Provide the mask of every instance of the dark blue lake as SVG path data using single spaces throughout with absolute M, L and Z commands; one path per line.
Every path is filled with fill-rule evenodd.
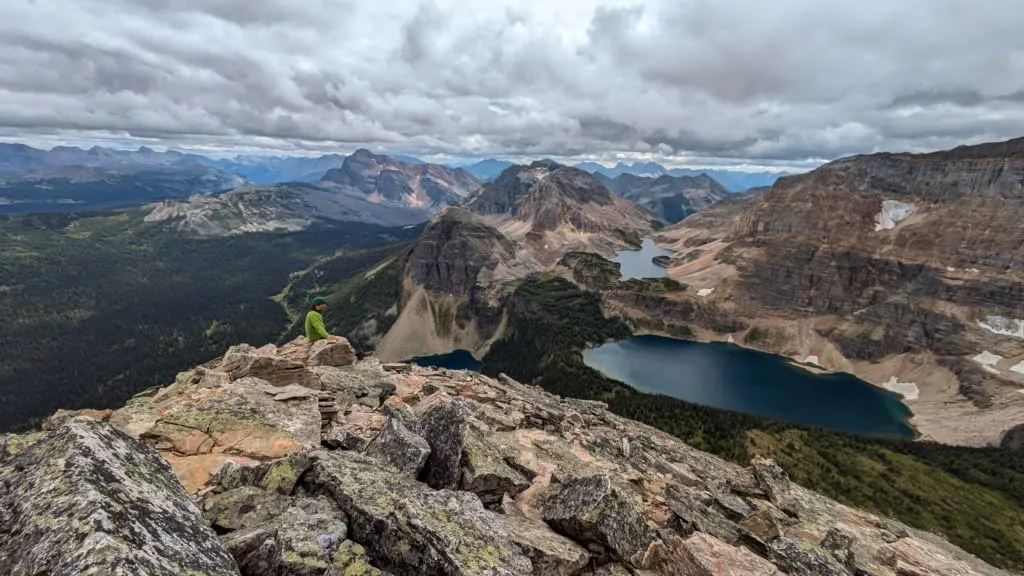
M 915 432 L 907 423 L 912 414 L 896 394 L 870 384 L 848 374 L 817 375 L 792 365 L 788 359 L 723 343 L 699 343 L 646 335 L 607 344 L 584 351 L 584 359 L 587 365 L 640 390 L 665 394 L 693 403 L 842 431 L 882 436 L 913 437 Z
M 651 238 L 643 238 L 641 250 L 626 250 L 618 251 L 613 261 L 621 264 L 621 279 L 640 278 L 659 278 L 667 276 L 667 270 L 653 263 L 653 258 L 660 256 L 670 256 L 674 253 L 669 250 L 657 247 Z
M 457 370 L 465 370 L 480 371 L 482 367 L 482 362 L 478 360 L 467 350 L 456 350 L 452 352 L 444 354 L 412 358 L 407 362 L 421 366 L 443 368 Z

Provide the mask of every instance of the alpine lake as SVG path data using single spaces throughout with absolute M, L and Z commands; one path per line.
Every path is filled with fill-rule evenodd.
M 644 392 L 668 395 L 688 402 L 805 425 L 874 436 L 913 438 L 916 433 L 908 423 L 912 414 L 899 395 L 844 373 L 819 373 L 796 365 L 791 359 L 724 343 L 702 343 L 651 335 L 641 335 L 588 349 L 583 352 L 584 362 L 593 369 Z M 667 270 L 653 262 L 654 257 L 671 255 L 670 251 L 657 247 L 651 239 L 644 239 L 641 250 L 621 250 L 613 260 L 621 265 L 622 278 L 666 277 Z M 464 349 L 446 354 L 410 359 L 416 364 L 454 369 L 479 370 L 482 364 Z

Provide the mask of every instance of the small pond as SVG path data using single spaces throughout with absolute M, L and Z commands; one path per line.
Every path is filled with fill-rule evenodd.
M 626 280 L 632 278 L 659 278 L 667 276 L 667 269 L 654 263 L 653 259 L 660 256 L 671 256 L 674 252 L 658 247 L 651 238 L 643 238 L 641 250 L 623 250 L 618 252 L 613 260 L 621 265 L 621 279 Z
M 412 358 L 408 362 L 416 365 L 457 370 L 470 370 L 479 372 L 482 367 L 482 362 L 478 360 L 467 350 L 456 350 L 450 353 Z

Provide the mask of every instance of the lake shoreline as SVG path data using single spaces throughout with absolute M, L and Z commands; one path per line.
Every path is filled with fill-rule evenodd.
M 798 426 L 813 426 L 841 432 L 877 437 L 919 439 L 921 434 L 911 422 L 914 414 L 899 394 L 868 382 L 846 372 L 831 372 L 819 366 L 803 363 L 788 357 L 726 341 L 707 341 L 681 339 L 644 330 L 630 338 L 590 347 L 582 351 L 584 364 L 609 378 L 620 381 L 646 394 L 663 394 L 687 402 L 791 423 Z M 741 370 L 735 366 L 745 364 L 758 365 L 755 379 L 745 381 Z M 678 369 L 679 357 L 688 354 L 697 354 L 688 359 L 690 368 L 682 378 Z M 623 349 L 604 353 L 604 359 L 595 355 L 595 350 L 617 345 Z M 705 357 L 729 356 L 731 360 L 716 366 Z M 640 366 L 628 366 L 627 358 L 634 354 L 641 355 Z M 764 376 L 774 370 L 776 380 L 765 387 Z M 796 377 L 776 370 L 785 368 L 804 377 Z M 704 345 L 718 347 L 701 350 L 687 347 Z M 845 399 L 830 396 L 831 392 L 850 395 Z M 786 396 L 802 399 L 802 403 L 788 402 Z M 834 380 L 830 383 L 811 381 L 807 378 Z M 664 347 L 673 348 L 672 353 L 658 352 Z M 714 390 L 725 390 L 720 398 Z M 667 374 L 657 375 L 657 370 L 665 370 Z M 853 415 L 850 410 L 864 411 Z M 722 375 L 731 370 L 737 374 Z M 830 385 L 824 389 L 819 384 Z

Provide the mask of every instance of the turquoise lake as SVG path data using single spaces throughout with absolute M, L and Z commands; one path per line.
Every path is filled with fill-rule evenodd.
M 641 250 L 625 250 L 619 251 L 613 261 L 621 264 L 621 279 L 640 278 L 658 278 L 667 276 L 667 270 L 653 263 L 652 259 L 658 256 L 670 256 L 674 253 L 669 250 L 657 247 L 651 238 L 643 238 Z

